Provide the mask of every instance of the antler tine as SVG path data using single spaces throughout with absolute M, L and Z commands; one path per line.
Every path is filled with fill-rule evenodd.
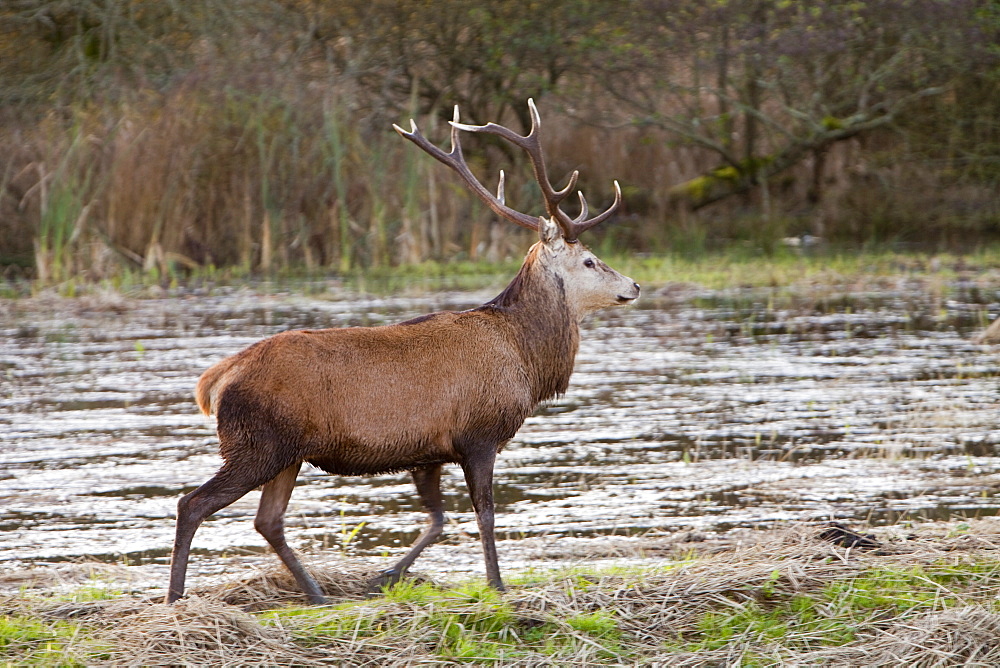
M 575 170 L 571 175 L 568 183 L 563 189 L 556 191 L 548 180 L 544 166 L 544 161 L 540 144 L 537 135 L 537 131 L 540 127 L 541 123 L 539 114 L 532 98 L 529 98 L 527 102 L 532 125 L 529 136 L 534 136 L 536 145 L 538 143 L 538 157 L 541 164 L 541 169 L 540 173 L 544 178 L 544 183 L 543 190 L 547 187 L 551 197 L 556 204 L 560 202 L 574 190 L 579 176 L 579 171 Z
M 497 199 L 501 204 L 505 204 L 505 174 L 502 168 L 499 173 L 500 174 L 499 179 L 497 194 Z
M 407 132 L 393 124 L 394 129 L 403 137 L 409 140 L 436 159 L 450 167 L 460 175 L 470 189 L 497 214 L 510 221 L 533 230 L 539 230 L 539 219 L 512 209 L 505 204 L 505 175 L 502 169 L 496 196 L 492 195 L 471 172 L 462 154 L 460 142 L 460 131 L 476 132 L 493 134 L 507 140 L 522 149 L 528 154 L 536 180 L 543 194 L 547 213 L 562 229 L 564 239 L 569 242 L 575 242 L 581 233 L 609 218 L 619 207 L 622 197 L 619 183 L 614 181 L 615 199 L 608 209 L 593 218 L 588 219 L 589 211 L 583 192 L 578 192 L 581 208 L 580 214 L 572 219 L 558 207 L 576 186 L 579 176 L 578 170 L 573 172 L 567 185 L 558 191 L 554 188 L 548 178 L 538 132 L 540 125 L 540 117 L 533 101 L 529 98 L 528 103 L 531 120 L 531 128 L 527 135 L 520 135 L 510 129 L 492 122 L 485 125 L 472 125 L 461 123 L 457 105 L 451 125 L 451 149 L 448 153 L 427 140 L 419 131 L 415 122 L 411 120 L 411 131 Z
M 557 207 L 575 187 L 579 175 L 577 171 L 571 175 L 569 183 L 562 190 L 555 190 L 548 177 L 538 133 L 540 126 L 540 118 L 533 101 L 529 98 L 528 103 L 531 120 L 531 127 L 529 133 L 523 136 L 504 126 L 491 122 L 485 125 L 473 125 L 460 123 L 456 121 L 450 122 L 453 127 L 470 132 L 493 134 L 507 140 L 522 149 L 528 154 L 534 174 L 543 194 L 548 215 L 555 218 L 562 224 L 570 223 L 570 219 Z
M 506 206 L 503 199 L 503 175 L 498 193 L 499 197 L 494 197 L 478 180 L 468 167 L 461 150 L 459 131 L 460 127 L 458 106 L 456 104 L 452 123 L 451 140 L 451 150 L 446 152 L 429 141 L 421 134 L 414 120 L 411 119 L 411 132 L 405 131 L 394 123 L 393 128 L 404 138 L 410 141 L 439 161 L 456 171 L 472 192 L 478 197 L 498 215 L 510 221 L 533 230 L 538 230 L 539 222 L 537 218 L 517 211 Z
M 586 200 L 582 191 L 578 191 L 578 195 L 580 202 L 581 213 L 577 217 L 573 219 L 572 224 L 577 225 L 586 219 L 589 214 L 589 209 Z
M 566 240 L 574 240 L 583 232 L 606 220 L 616 212 L 622 201 L 622 195 L 620 186 L 617 180 L 614 181 L 615 198 L 613 202 L 605 211 L 591 219 L 585 220 L 588 213 L 586 202 L 581 191 L 580 196 L 582 210 L 580 215 L 571 222 L 572 235 Z

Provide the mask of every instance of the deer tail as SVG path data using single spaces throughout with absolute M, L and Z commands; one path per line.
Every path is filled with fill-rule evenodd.
M 210 415 L 216 412 L 218 397 L 232 377 L 228 373 L 237 361 L 238 356 L 233 356 L 219 362 L 208 369 L 201 375 L 195 389 L 195 399 L 201 411 L 206 415 Z

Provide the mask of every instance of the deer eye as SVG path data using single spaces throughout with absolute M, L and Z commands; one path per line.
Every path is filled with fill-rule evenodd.
M 589 258 L 588 258 L 584 260 L 584 266 L 588 268 L 594 268 L 595 266 L 593 259 Z

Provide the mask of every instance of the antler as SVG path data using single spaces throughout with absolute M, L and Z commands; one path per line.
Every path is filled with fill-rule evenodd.
M 517 211 L 506 206 L 504 190 L 505 178 L 502 169 L 496 198 L 478 181 L 469 168 L 462 153 L 459 135 L 459 112 L 457 104 L 454 109 L 454 119 L 451 123 L 451 150 L 447 153 L 427 140 L 419 131 L 415 122 L 411 119 L 411 132 L 407 132 L 393 123 L 394 129 L 403 137 L 411 141 L 433 157 L 456 171 L 474 193 L 498 215 L 516 224 L 538 231 L 539 219 Z
M 473 192 L 497 214 L 519 225 L 537 230 L 539 224 L 538 219 L 507 207 L 504 202 L 504 173 L 501 169 L 497 197 L 493 196 L 474 176 L 465 161 L 460 147 L 459 130 L 497 135 L 521 148 L 528 154 L 536 180 L 542 191 L 548 216 L 561 227 L 565 241 L 574 242 L 581 233 L 607 219 L 616 211 L 621 201 L 621 191 L 618 182 L 614 181 L 615 199 L 609 208 L 593 218 L 588 219 L 589 211 L 583 192 L 578 192 L 582 212 L 573 220 L 560 209 L 559 205 L 575 187 L 580 173 L 574 170 L 567 185 L 562 190 L 555 190 L 548 178 L 538 134 L 540 119 L 533 100 L 529 98 L 528 103 L 531 119 L 531 129 L 527 135 L 522 136 L 506 127 L 493 123 L 478 126 L 459 123 L 459 107 L 455 107 L 451 136 L 452 146 L 451 151 L 447 153 L 429 142 L 418 130 L 415 122 L 411 120 L 412 132 L 406 132 L 397 126 L 393 126 L 400 135 L 416 144 L 433 157 L 454 169 L 463 179 Z

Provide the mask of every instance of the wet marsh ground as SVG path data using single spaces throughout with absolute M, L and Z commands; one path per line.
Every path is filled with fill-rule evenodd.
M 501 564 L 505 571 L 543 563 L 564 565 L 640 554 L 633 547 L 658 540 L 712 541 L 735 529 L 764 529 L 836 520 L 859 526 L 992 516 L 1000 510 L 997 399 L 999 367 L 996 350 L 969 340 L 998 312 L 998 296 L 992 274 L 938 274 L 927 270 L 888 277 L 765 287 L 706 287 L 692 282 L 661 284 L 647 290 L 637 307 L 603 312 L 586 323 L 576 370 L 567 395 L 540 407 L 499 457 L 496 475 Z M 199 413 L 190 395 L 198 375 L 214 362 L 269 334 L 287 329 L 386 324 L 433 310 L 472 308 L 493 296 L 497 289 L 386 297 L 364 296 L 313 283 L 306 290 L 263 285 L 242 288 L 178 289 L 156 297 L 109 294 L 67 299 L 47 295 L 0 302 L 0 568 L 37 568 L 65 561 L 95 560 L 133 565 L 134 586 L 154 595 L 165 583 L 177 497 L 208 479 L 219 465 L 212 421 Z M 407 475 L 338 479 L 305 467 L 287 513 L 289 542 L 314 563 L 385 563 L 415 537 L 425 521 Z M 193 586 L 274 561 L 252 524 L 257 492 L 207 520 L 196 536 L 189 578 Z M 443 575 L 481 571 L 474 521 L 459 470 L 450 468 L 444 482 L 449 522 L 443 542 L 427 550 L 415 569 Z

